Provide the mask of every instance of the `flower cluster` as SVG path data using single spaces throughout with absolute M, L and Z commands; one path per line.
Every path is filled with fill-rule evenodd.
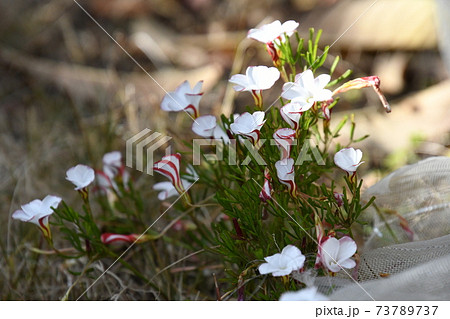
M 358 167 L 364 163 L 362 151 L 349 146 L 355 141 L 352 134 L 348 144 L 341 145 L 334 141 L 346 121 L 332 129 L 331 112 L 338 103 L 337 95 L 351 89 L 374 88 L 388 112 L 390 108 L 380 90 L 380 78 L 373 76 L 352 80 L 340 85 L 346 75 L 332 80 L 337 60 L 328 73 L 318 74 L 318 70 L 326 70 L 326 49 L 322 56 L 317 56 L 320 32 L 315 39 L 313 30 L 306 46 L 296 31 L 300 23 L 275 21 L 256 29 L 251 29 L 247 37 L 265 44 L 274 66 L 250 66 L 241 74 L 231 74 L 229 81 L 237 92 L 249 92 L 253 98 L 253 105 L 249 105 L 238 114 L 217 116 L 200 112 L 203 82 L 199 81 L 193 88 L 187 80 L 163 97 L 160 106 L 163 111 L 187 113 L 192 136 L 200 139 L 203 145 L 215 145 L 222 158 L 214 161 L 206 156 L 202 157 L 203 163 L 197 166 L 185 165 L 189 158 L 185 149 L 179 152 L 168 153 L 153 164 L 153 170 L 167 179 L 153 184 L 153 190 L 164 207 L 170 197 L 179 196 L 168 208 L 178 211 L 165 215 L 170 221 L 160 233 L 138 234 L 143 219 L 139 213 L 156 210 L 142 208 L 146 198 L 138 193 L 124 165 L 120 152 L 116 151 L 104 154 L 100 171 L 80 163 L 66 171 L 66 179 L 74 184 L 82 199 L 85 215 L 81 216 L 58 197 L 53 195 L 25 204 L 13 214 L 12 218 L 36 224 L 51 245 L 52 241 L 48 218 L 54 213 L 54 221 L 72 241 L 77 250 L 94 259 L 112 255 L 113 244 L 129 245 L 158 240 L 168 232 L 184 233 L 193 243 L 164 237 L 164 242 L 201 251 L 207 245 L 220 256 L 219 263 L 227 269 L 239 300 L 244 300 L 246 291 L 254 291 L 257 299 L 266 299 L 271 296 L 280 296 L 280 300 L 327 300 L 307 277 L 325 276 L 349 269 L 357 269 L 358 249 L 350 229 L 358 217 L 372 202 L 361 204 L 360 195 L 362 181 L 357 173 Z M 96 180 L 97 193 L 101 196 L 98 205 L 108 213 L 100 216 L 90 207 L 88 187 Z M 265 105 L 262 92 L 273 88 L 280 97 L 270 105 Z M 136 204 L 138 214 L 132 210 L 130 202 Z M 70 228 L 64 228 L 67 221 L 73 223 Z M 97 220 L 104 222 L 97 228 Z M 298 45 L 291 45 L 295 38 Z M 166 269 L 162 264 L 157 269 Z

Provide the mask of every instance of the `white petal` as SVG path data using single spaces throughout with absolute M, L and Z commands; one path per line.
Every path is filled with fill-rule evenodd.
M 202 89 L 203 81 L 199 81 L 193 88 L 191 92 L 193 94 L 200 94 Z
M 253 113 L 252 116 L 254 120 L 255 126 L 261 126 L 264 122 L 265 112 L 261 111 L 257 111 Z
M 355 267 L 356 266 L 356 262 L 352 259 L 345 259 L 347 260 L 339 261 L 338 264 L 343 268 L 350 269 Z
M 116 167 L 120 167 L 122 163 L 121 162 L 122 155 L 121 154 L 119 151 L 114 151 L 112 152 L 111 152 L 104 154 L 103 159 L 103 165 L 111 166 Z
M 313 97 L 315 101 L 319 102 L 323 101 L 327 101 L 331 99 L 332 99 L 332 93 L 331 91 L 327 89 L 325 89 L 315 92 L 314 96 Z
M 289 36 L 296 30 L 299 25 L 299 23 L 293 20 L 289 20 L 285 22 L 284 22 L 281 27 L 283 33 L 287 33 L 288 37 Z
M 30 221 L 33 217 L 32 215 L 31 217 L 22 210 L 17 210 L 12 214 L 12 218 L 15 219 L 26 222 Z
M 254 84 L 253 90 L 265 90 L 271 88 L 274 84 L 280 77 L 280 73 L 275 67 L 259 66 L 254 67 L 250 67 L 246 70 L 249 70 L 249 76 L 251 76 L 250 82 Z
M 273 272 L 272 271 L 272 275 L 275 277 L 280 276 L 285 276 L 289 275 L 292 271 L 291 269 L 279 269 Z
M 330 269 L 330 264 L 332 265 L 337 262 L 337 257 L 339 250 L 339 246 L 340 248 L 339 242 L 336 238 L 332 237 L 331 237 L 321 244 L 321 254 L 320 252 L 322 263 L 332 271 L 336 268 L 335 267 L 331 267 L 334 269 Z
M 213 138 L 218 140 L 222 140 L 224 142 L 222 143 L 228 144 L 230 143 L 230 139 L 225 131 L 218 125 L 217 125 L 213 132 Z
M 95 178 L 95 174 L 94 170 L 90 167 L 82 164 L 78 164 L 78 165 L 69 169 L 66 173 L 66 179 L 71 182 L 76 186 L 74 190 L 79 190 L 86 187 L 91 183 L 93 182 Z
M 299 94 L 300 93 L 295 90 L 299 87 L 298 86 L 296 83 L 292 82 L 288 82 L 283 85 L 282 92 L 281 96 L 286 99 L 290 100 L 298 96 Z
M 251 29 L 249 32 L 247 37 L 252 38 L 256 40 L 264 43 L 268 43 L 273 41 L 276 38 L 281 35 L 281 22 L 277 20 L 269 24 L 264 25 L 261 27 L 257 29 Z
M 300 257 L 298 256 L 303 256 L 300 250 L 296 246 L 290 245 L 286 245 L 288 246 L 284 247 L 281 254 L 285 256 L 287 256 L 294 259 L 295 258 Z
M 213 132 L 216 126 L 216 117 L 212 115 L 206 115 L 204 116 L 199 117 L 193 122 L 192 126 L 192 129 L 194 133 L 203 137 L 209 137 L 213 136 Z
M 247 76 L 246 76 L 242 74 L 234 74 L 229 80 L 229 82 L 236 84 L 233 88 L 234 90 L 238 91 L 242 91 L 246 90 L 249 86 L 249 82 L 248 81 Z
M 354 255 L 356 253 L 357 247 L 357 246 L 354 240 L 348 236 L 345 236 L 339 239 L 339 243 L 340 247 L 339 249 L 339 253 L 337 257 L 339 260 L 343 259 L 347 259 Z
M 278 179 L 284 181 L 293 180 L 294 178 L 294 169 L 293 164 L 294 166 L 294 161 L 291 157 L 286 159 L 282 160 L 276 162 L 275 165 L 277 172 Z
M 167 182 L 162 182 L 156 183 L 153 185 L 153 189 L 159 191 L 170 191 L 171 189 L 175 189 L 172 183 L 165 181 Z
M 320 74 L 314 81 L 315 87 L 322 89 L 329 83 L 331 78 L 330 75 L 326 74 Z
M 273 267 L 273 266 L 268 263 L 264 263 L 260 265 L 258 269 L 261 274 L 266 274 L 271 273 L 278 270 L 278 269 Z
M 62 199 L 60 197 L 51 195 L 47 195 L 43 200 L 42 203 L 44 208 L 48 208 L 48 212 L 50 213 L 52 212 L 51 208 L 57 208 Z
M 314 88 L 314 77 L 312 71 L 309 69 L 301 73 L 296 75 L 295 80 L 296 83 L 305 88 L 309 90 L 310 88 Z

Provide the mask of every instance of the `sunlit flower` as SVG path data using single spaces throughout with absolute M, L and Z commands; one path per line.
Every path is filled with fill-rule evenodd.
M 62 199 L 59 197 L 51 195 L 47 195 L 43 200 L 36 199 L 28 203 L 21 206 L 21 210 L 17 210 L 12 214 L 12 218 L 15 219 L 26 222 L 30 222 L 33 223 L 39 227 L 46 238 L 51 239 L 51 234 L 48 219 L 53 212 L 52 208 L 57 208 Z
M 391 112 L 390 106 L 385 97 L 381 91 L 380 86 L 380 80 L 378 76 L 370 76 L 368 77 L 364 77 L 355 79 L 347 82 L 335 90 L 333 91 L 333 95 L 341 93 L 353 89 L 359 89 L 367 87 L 371 87 L 374 89 L 387 113 Z
M 293 291 L 283 293 L 280 297 L 279 301 L 325 301 L 329 300 L 329 298 L 317 291 L 317 287 L 308 287 L 295 292 Z
M 154 163 L 153 169 L 159 173 L 165 176 L 170 179 L 173 185 L 179 194 L 184 194 L 185 190 L 181 180 L 180 173 L 180 164 L 181 156 L 178 152 L 177 154 L 173 154 L 165 156 L 159 161 Z
M 264 203 L 271 199 L 272 199 L 272 194 L 271 196 L 273 190 L 271 184 L 271 177 L 268 169 L 266 168 L 264 172 L 264 182 L 263 187 L 259 195 L 259 197 Z
M 125 243 L 142 243 L 147 241 L 150 240 L 150 236 L 148 235 L 131 234 L 127 235 L 110 233 L 103 233 L 100 238 L 102 243 L 104 244 Z
M 231 131 L 235 134 L 238 134 L 246 137 L 251 140 L 254 145 L 259 141 L 260 134 L 260 130 L 265 121 L 264 119 L 265 113 L 261 111 L 257 111 L 252 114 L 246 112 L 236 118 L 234 122 L 230 126 Z
M 245 75 L 241 74 L 236 74 L 231 77 L 229 81 L 232 83 L 236 84 L 233 88 L 237 91 L 247 91 L 251 92 L 253 97 L 255 101 L 256 106 L 262 107 L 262 99 L 261 90 L 265 90 L 271 88 L 274 84 L 280 77 L 280 73 L 275 67 L 259 66 L 251 66 L 247 68 Z
M 280 113 L 284 121 L 290 125 L 292 129 L 297 130 L 298 130 L 299 126 L 299 121 L 302 114 L 304 112 L 300 104 L 293 103 L 289 103 L 285 105 L 280 109 Z
M 334 159 L 335 164 L 349 174 L 356 172 L 358 166 L 362 164 L 361 160 L 362 158 L 362 154 L 361 150 L 352 148 L 344 148 L 335 154 Z
M 291 103 L 299 104 L 302 113 L 308 110 L 313 106 L 315 102 L 326 101 L 332 99 L 332 93 L 330 90 L 323 88 L 330 82 L 330 76 L 326 74 L 320 75 L 315 79 L 312 71 L 308 69 L 302 73 L 296 75 L 295 82 L 288 82 L 283 85 L 283 91 L 281 96 L 286 99 L 291 100 Z
M 270 256 L 264 258 L 266 262 L 260 265 L 258 269 L 261 274 L 265 274 L 272 273 L 273 276 L 285 276 L 290 274 L 294 271 L 300 270 L 303 266 L 305 261 L 305 257 L 298 248 L 292 245 L 287 245 L 281 252 L 274 255 Z
M 213 137 L 216 126 L 217 126 L 216 117 L 212 115 L 206 115 L 204 116 L 198 117 L 194 123 L 193 121 L 192 128 L 193 132 L 201 136 L 206 138 Z
M 281 153 L 281 160 L 286 159 L 290 156 L 290 150 L 292 145 L 294 141 L 296 132 L 292 129 L 288 128 L 281 128 L 276 131 L 273 135 L 273 139 L 274 139 Z
M 260 42 L 265 43 L 268 51 L 272 58 L 273 62 L 276 67 L 280 66 L 280 53 L 277 49 L 281 43 L 286 41 L 286 36 L 291 36 L 300 24 L 292 20 L 287 21 L 282 24 L 279 20 L 277 20 L 269 24 L 264 25 L 259 28 L 251 29 L 248 33 L 247 37 L 254 39 Z
M 67 170 L 66 175 L 66 179 L 71 182 L 76 186 L 74 190 L 83 190 L 93 182 L 95 178 L 95 171 L 90 167 L 82 164 L 78 164 L 78 165 Z
M 289 191 L 291 195 L 291 196 L 296 197 L 296 191 L 297 187 L 295 183 L 294 159 L 290 158 L 286 158 L 286 159 L 278 161 L 275 163 L 275 167 L 277 171 L 277 175 L 280 182 L 288 186 Z
M 185 81 L 172 92 L 167 93 L 163 99 L 161 103 L 161 109 L 165 111 L 171 111 L 178 112 L 183 110 L 193 115 L 196 119 L 199 115 L 199 103 L 203 93 L 201 92 L 203 81 L 200 81 L 191 89 L 189 82 Z
M 350 269 L 356 267 L 356 262 L 351 258 L 356 252 L 357 246 L 354 240 L 348 236 L 344 236 L 338 240 L 334 237 L 324 238 L 323 242 L 319 245 L 318 254 L 318 259 L 322 265 L 332 272 L 337 272 L 344 268 Z

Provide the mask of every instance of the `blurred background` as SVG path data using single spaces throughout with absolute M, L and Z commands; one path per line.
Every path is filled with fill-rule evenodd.
M 232 74 L 243 73 L 248 65 L 271 65 L 270 57 L 261 44 L 245 38 L 249 29 L 278 19 L 283 22 L 292 19 L 300 22 L 299 33 L 306 38 L 309 28 L 323 29 L 321 46 L 332 45 L 325 67 L 330 67 L 335 56 L 342 57 L 335 76 L 351 68 L 354 72 L 351 78 L 378 74 L 381 80 L 381 88 L 392 105 L 392 113 L 385 114 L 376 95 L 371 89 L 347 92 L 332 115 L 338 122 L 343 114 L 354 113 L 357 126 L 356 136 L 370 134 L 370 138 L 356 146 L 365 150 L 365 182 L 370 186 L 391 170 L 426 157 L 440 155 L 449 156 L 450 130 L 450 1 L 441 0 L 155 0 L 0 0 L 0 221 L 1 269 L 17 267 L 18 261 L 12 252 L 24 239 L 18 237 L 19 222 L 12 222 L 10 216 L 22 204 L 50 193 L 68 198 L 76 195 L 64 178 L 67 168 L 79 163 L 100 167 L 103 153 L 119 149 L 124 155 L 126 139 L 145 128 L 161 132 L 173 137 L 189 137 L 191 123 L 184 114 L 170 114 L 160 111 L 160 102 L 166 91 L 172 91 L 187 78 L 193 86 L 199 79 L 204 81 L 204 96 L 200 103 L 200 114 L 229 114 L 241 111 L 252 102 L 249 94 L 235 94 L 227 80 Z M 51 294 L 27 296 L 19 286 L 11 286 L 15 279 L 11 271 L 1 271 L 0 278 L 1 299 L 19 299 L 50 298 Z M 152 177 L 132 171 L 138 185 L 147 187 L 149 199 L 156 196 L 151 190 Z M 267 102 L 277 99 L 276 92 L 263 96 Z

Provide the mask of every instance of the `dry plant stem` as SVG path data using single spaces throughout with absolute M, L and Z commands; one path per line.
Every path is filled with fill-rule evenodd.
M 167 294 L 169 299 L 167 300 L 171 300 L 171 286 L 176 292 L 176 288 L 174 284 L 171 279 L 171 277 L 169 273 L 165 273 L 164 276 L 164 280 L 167 284 Z M 162 265 L 164 265 L 164 263 L 158 250 L 158 249 L 155 244 L 155 241 L 151 241 L 150 244 L 155 256 L 156 256 L 156 260 L 157 264 Z
M 69 295 L 71 291 L 78 283 L 81 279 L 85 275 L 93 261 L 93 259 L 91 259 L 84 267 L 81 273 L 75 281 L 68 289 L 65 294 L 61 299 L 61 301 L 68 301 Z
M 42 250 L 38 248 L 31 247 L 27 247 L 29 250 L 37 254 L 44 255 L 53 255 L 57 254 L 63 256 L 70 256 L 64 253 L 66 253 L 72 252 L 75 253 L 78 251 L 74 248 L 70 247 L 71 248 L 66 248 L 58 249 L 54 247 L 53 246 L 53 250 Z
M 205 249 L 201 249 L 186 256 L 178 260 L 167 266 L 161 270 L 150 279 L 150 283 L 151 282 L 158 276 L 163 272 L 169 269 L 180 262 L 181 262 L 191 257 L 201 253 L 205 251 Z M 208 248 L 210 249 L 214 249 L 219 247 L 221 246 L 218 245 L 214 246 Z

